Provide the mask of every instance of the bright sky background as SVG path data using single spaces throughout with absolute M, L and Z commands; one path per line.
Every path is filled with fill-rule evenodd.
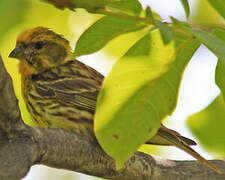
M 192 135 L 188 130 L 185 124 L 186 118 L 191 114 L 201 110 L 207 106 L 219 93 L 219 90 L 215 84 L 214 80 L 214 76 L 217 59 L 206 47 L 202 46 L 196 53 L 189 64 L 183 76 L 183 80 L 180 88 L 180 92 L 178 101 L 178 105 L 170 120 L 168 124 L 169 127 L 179 132 L 183 135 L 190 138 L 195 139 Z M 64 178 L 67 179 L 72 177 L 76 177 L 80 180 L 90 180 L 95 178 L 90 177 L 80 174 L 76 174 L 72 172 L 66 171 L 66 174 L 62 173 L 62 170 L 58 170 L 51 168 L 43 168 L 43 166 L 36 165 L 31 168 L 31 170 L 24 180 L 59 180 Z M 180 20 L 185 20 L 185 15 L 179 0 L 169 0 L 169 4 L 167 0 L 139 0 L 145 5 L 150 4 L 153 10 L 154 10 L 160 14 L 162 18 L 168 21 L 170 16 L 175 17 Z M 112 65 L 113 64 L 106 64 L 103 58 L 110 58 L 98 53 L 93 54 L 95 55 L 81 57 L 80 60 L 100 71 L 102 73 L 106 75 L 109 71 Z M 165 148 L 169 151 L 166 155 L 167 159 L 168 158 L 180 160 L 185 159 L 194 159 L 188 155 L 180 150 L 176 148 L 170 147 Z M 213 158 L 208 154 L 199 146 L 193 148 L 198 151 L 202 155 L 207 159 Z M 52 175 L 51 179 L 47 178 L 45 172 Z M 193 6 L 194 0 L 190 1 L 192 8 Z

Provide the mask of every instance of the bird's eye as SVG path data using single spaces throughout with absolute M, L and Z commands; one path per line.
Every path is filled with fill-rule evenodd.
M 42 49 L 43 45 L 44 45 L 43 42 L 39 42 L 35 43 L 35 48 L 38 49 Z

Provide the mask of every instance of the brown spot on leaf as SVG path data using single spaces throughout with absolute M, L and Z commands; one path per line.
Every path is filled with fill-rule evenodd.
M 113 134 L 113 136 L 116 140 L 117 139 L 119 138 L 118 134 Z

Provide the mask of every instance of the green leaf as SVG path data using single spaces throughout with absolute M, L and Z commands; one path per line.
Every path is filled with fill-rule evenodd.
M 22 23 L 24 16 L 27 11 L 29 3 L 25 0 L 12 0 L 14 1 L 6 0 L 1 0 L 0 3 L 0 17 L 4 18 L 0 21 L 0 35 L 1 33 L 0 39 L 4 37 L 4 35 L 10 31 L 10 29 L 11 29 L 16 26 L 20 23 Z M 8 20 L 4 19 L 5 18 L 8 18 L 6 19 Z
M 223 62 L 219 60 L 218 61 L 216 69 L 215 79 L 216 83 L 220 89 L 224 97 L 224 101 L 225 99 L 225 64 L 221 63 Z
M 216 83 L 219 87 L 223 95 L 225 101 L 225 64 L 223 63 L 221 59 L 219 59 L 217 64 L 215 78 Z M 225 42 L 225 30 L 218 28 L 217 28 L 213 30 L 213 34 Z
M 191 130 L 194 134 L 199 140 L 204 147 L 211 151 L 217 152 L 218 153 L 222 155 L 225 155 L 225 140 L 224 142 L 225 136 L 224 130 L 225 128 L 225 65 L 221 59 L 219 59 L 217 64 L 215 77 L 216 83 L 219 87 L 221 91 L 221 95 L 216 98 L 208 107 L 201 111 L 195 114 L 190 116 L 188 119 L 188 124 Z M 213 35 L 215 35 L 215 37 L 220 38 L 220 40 L 225 42 L 225 30 L 216 28 L 218 29 L 213 29 Z M 210 133 L 209 131 L 210 128 Z
M 188 125 L 193 133 L 199 140 L 203 146 L 207 149 L 211 151 L 216 152 L 224 156 L 225 154 L 225 140 L 224 142 L 225 136 L 224 130 L 225 128 L 225 102 L 222 95 L 220 95 L 205 109 L 195 114 L 191 115 L 188 119 Z
M 105 16 L 99 20 L 91 26 L 82 34 L 77 43 L 75 49 L 74 56 L 78 56 L 93 53 L 99 50 L 105 46 L 109 41 L 118 36 L 122 34 L 134 31 L 136 31 L 146 26 L 144 25 L 139 22 L 131 20 L 129 20 L 121 18 L 117 18 L 109 16 Z
M 178 27 L 181 29 L 185 30 L 186 32 L 190 33 L 190 26 L 186 23 L 180 21 L 173 17 L 170 17 L 173 23 L 173 26 Z
M 225 42 L 225 29 L 218 28 L 214 28 L 212 32 L 212 34 L 219 38 Z
M 132 57 L 137 57 L 144 56 L 148 57 L 150 52 L 150 45 L 151 41 L 150 39 L 150 35 L 149 33 L 146 35 L 134 44 L 128 51 L 124 56 L 123 58 Z
M 105 151 L 116 160 L 118 167 L 122 167 L 123 163 L 144 143 L 156 133 L 163 118 L 172 113 L 176 105 L 179 85 L 183 71 L 193 54 L 199 46 L 199 42 L 193 39 L 187 39 L 179 37 L 178 43 L 172 42 L 166 45 L 162 41 L 159 31 L 155 30 L 143 37 L 127 52 L 125 56 L 116 63 L 108 76 L 104 81 L 102 89 L 98 98 L 96 114 L 95 115 L 94 128 L 98 141 Z
M 148 6 L 145 11 L 145 15 L 148 19 L 149 18 L 150 21 L 154 21 L 154 19 L 157 20 L 161 20 L 161 19 L 160 15 L 155 12 L 152 12 L 152 11 L 149 6 Z
M 190 12 L 189 3 L 188 5 L 188 0 L 180 0 L 181 3 L 185 11 L 186 18 L 188 19 Z
M 137 0 L 122 0 L 109 4 L 109 6 L 119 9 L 126 12 L 131 13 L 135 15 L 139 15 L 142 10 L 142 7 L 139 1 Z
M 154 18 L 153 13 L 150 7 L 148 6 L 145 11 L 146 17 L 150 19 L 152 21 L 154 21 Z
M 225 42 L 221 39 L 204 31 L 200 30 L 198 30 L 194 29 L 196 30 L 191 30 L 192 33 L 205 45 L 214 53 L 215 53 L 216 56 L 222 60 L 225 65 Z
M 171 28 L 169 27 L 167 23 L 164 23 L 158 20 L 155 20 L 153 13 L 150 8 L 151 7 L 147 7 L 145 13 L 146 13 L 146 17 L 148 17 L 151 23 L 152 22 L 153 22 L 157 28 L 158 28 L 162 37 L 164 43 L 167 44 L 173 39 L 173 32 Z
M 173 32 L 171 28 L 165 23 L 159 22 L 161 21 L 156 20 L 155 22 L 157 27 L 158 27 L 162 37 L 164 43 L 167 44 L 173 39 Z
M 215 9 L 224 19 L 225 17 L 225 1 L 223 0 L 208 0 L 209 2 Z

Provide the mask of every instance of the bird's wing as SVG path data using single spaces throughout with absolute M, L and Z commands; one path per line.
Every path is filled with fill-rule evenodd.
M 92 68 L 76 60 L 74 60 L 62 65 L 48 70 L 38 75 L 32 77 L 35 82 L 36 80 L 36 87 L 41 95 L 47 97 L 45 98 L 51 97 L 49 98 L 55 97 L 59 101 L 65 105 L 74 106 L 81 109 L 87 110 L 94 113 L 96 106 L 97 97 L 100 90 L 101 86 L 104 76 L 99 73 Z

